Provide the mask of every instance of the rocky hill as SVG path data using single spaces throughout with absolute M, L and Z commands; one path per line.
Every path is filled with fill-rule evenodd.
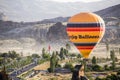
M 45 19 L 39 22 L 40 23 L 52 23 L 63 22 L 67 22 L 70 17 L 57 17 L 55 18 L 49 19 Z
M 48 32 L 47 33 L 47 39 L 51 41 L 52 40 L 56 40 L 67 39 L 66 26 L 64 25 L 60 22 L 57 23 L 49 28 Z
M 108 8 L 101 10 L 96 12 L 97 14 L 105 18 L 106 17 L 113 17 L 120 18 L 120 11 L 119 7 L 120 9 L 120 4 L 114 6 L 112 6 Z

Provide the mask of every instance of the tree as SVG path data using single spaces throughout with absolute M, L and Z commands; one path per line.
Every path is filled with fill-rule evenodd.
M 66 49 L 68 50 L 72 49 L 71 48 L 70 44 L 67 43 L 66 45 Z
M 96 58 L 94 55 L 92 59 L 92 64 L 95 65 L 97 63 Z
M 108 59 L 109 49 L 109 43 L 108 42 L 104 43 L 106 44 L 106 48 L 107 54 L 106 52 L 107 56 L 107 60 Z M 108 40 L 107 39 L 107 41 L 108 41 Z
M 2 70 L 1 72 L 0 70 L 0 80 L 13 80 L 11 79 L 10 79 L 8 74 L 7 74 L 5 66 L 4 66 Z
M 0 57 L 0 67 L 4 62 L 4 58 L 2 57 Z
M 77 58 L 81 58 L 82 57 L 80 53 L 79 55 L 78 53 Z
M 110 55 L 112 62 L 112 66 L 110 67 L 114 70 L 116 65 L 115 64 L 115 53 L 113 49 L 111 52 L 110 50 Z
M 119 56 L 120 54 L 120 47 L 119 49 Z
M 98 65 L 93 65 L 92 68 L 94 71 L 102 71 L 102 67 Z
M 7 53 L 3 53 L 2 55 L 1 53 L 1 57 L 8 57 L 8 54 Z
M 51 57 L 50 60 L 50 65 L 49 72 L 54 72 L 55 68 L 59 66 L 58 63 L 59 60 L 56 53 L 58 52 L 54 53 L 56 52 L 53 52 Z
M 42 56 L 46 53 L 45 48 L 43 48 L 42 51 Z
M 56 64 L 56 56 L 55 52 L 53 52 L 51 57 L 50 60 L 50 72 L 54 72 Z
M 113 49 L 111 52 L 110 50 L 110 56 L 111 60 L 114 60 L 115 58 L 115 53 Z
M 10 58 L 14 59 L 18 57 L 19 57 L 19 53 L 18 55 L 15 51 L 9 51 L 8 53 Z
M 60 55 L 59 55 L 62 60 L 65 59 L 64 53 L 64 49 L 63 46 L 60 50 Z
M 68 54 L 68 50 L 67 49 L 63 49 L 64 55 L 67 56 Z
M 35 58 L 39 58 L 41 57 L 37 54 L 32 54 L 32 57 Z
M 107 66 L 109 65 L 104 65 L 104 70 L 109 70 L 111 69 Z
M 50 59 L 50 54 L 48 54 L 45 50 L 45 48 L 43 48 L 42 51 L 42 58 L 46 59 Z

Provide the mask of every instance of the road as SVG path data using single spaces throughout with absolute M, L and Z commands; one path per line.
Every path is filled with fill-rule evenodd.
M 24 72 L 29 70 L 37 65 L 35 62 L 32 63 L 22 68 L 16 70 L 12 72 L 9 76 L 11 78 L 13 79 L 11 80 L 20 80 L 20 79 L 16 77 Z

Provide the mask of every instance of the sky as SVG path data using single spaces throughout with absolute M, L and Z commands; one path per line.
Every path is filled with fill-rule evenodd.
M 20 22 L 22 21 L 27 22 L 40 21 L 44 19 L 48 19 L 58 17 L 66 17 L 74 15 L 81 12 L 93 12 L 101 10 L 115 5 L 120 4 L 120 0 L 0 0 L 0 13 L 3 13 L 6 17 L 7 20 L 11 20 L 16 22 Z
M 63 2 L 92 2 L 101 1 L 103 0 L 48 0 L 50 1 Z

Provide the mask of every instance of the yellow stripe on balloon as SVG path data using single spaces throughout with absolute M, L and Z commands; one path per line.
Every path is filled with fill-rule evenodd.
M 84 50 L 85 49 L 81 50 L 83 49 L 79 50 L 80 52 L 81 54 L 82 52 L 82 56 L 86 58 L 88 58 L 91 51 L 91 49 L 87 50 L 88 49 Z
M 87 43 L 92 42 L 96 42 L 97 43 L 100 37 L 103 37 L 101 36 L 99 31 L 95 32 L 67 32 L 69 37 L 70 41 L 77 43 L 82 42 L 80 43 L 85 42 L 89 42 Z M 90 37 L 91 37 L 91 38 L 90 39 Z

